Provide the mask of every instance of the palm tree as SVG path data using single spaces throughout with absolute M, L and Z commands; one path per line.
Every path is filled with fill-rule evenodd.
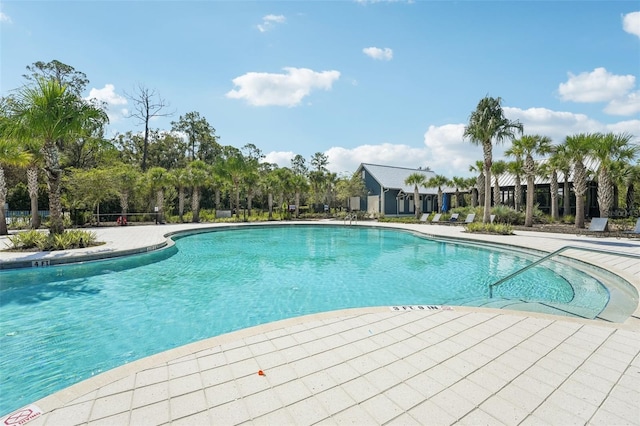
M 470 195 L 471 202 L 471 206 L 475 208 L 478 204 L 477 185 L 477 178 L 473 177 L 469 177 L 465 179 L 465 186 L 464 186 L 468 191 Z
M 625 204 L 627 211 L 627 215 L 632 215 L 635 207 L 635 192 L 636 186 L 640 181 L 640 161 L 634 165 L 628 164 L 623 171 L 622 176 L 623 182 L 626 187 L 626 191 Z
M 199 219 L 201 188 L 206 185 L 209 179 L 210 170 L 203 160 L 196 160 L 188 164 L 186 178 L 187 183 L 192 187 L 192 196 L 191 200 L 192 216 L 192 223 L 199 223 Z
M 554 148 L 551 156 L 548 161 L 549 167 L 552 171 L 551 175 L 553 183 L 554 170 L 557 179 L 557 172 L 561 172 L 563 175 L 563 215 L 570 215 L 570 193 L 569 176 L 571 172 L 571 161 L 567 154 L 566 145 L 562 144 Z M 552 212 L 553 210 L 553 191 L 552 189 Z
M 244 177 L 247 172 L 247 162 L 239 149 L 229 146 L 223 148 L 224 155 L 223 153 L 224 160 L 221 164 L 220 174 L 226 181 L 232 185 L 234 191 L 235 197 L 236 218 L 240 219 L 240 193 L 241 191 Z
M 461 204 L 463 204 L 463 198 L 461 193 L 460 192 L 461 189 L 466 189 L 466 179 L 462 178 L 463 177 L 454 176 L 451 180 L 452 183 L 455 187 L 455 191 L 456 207 L 461 207 Z
M 108 117 L 104 111 L 78 97 L 64 86 L 53 80 L 47 80 L 38 78 L 35 86 L 26 86 L 19 90 L 14 100 L 8 103 L 8 116 L 7 125 L 3 130 L 4 134 L 22 141 L 35 140 L 40 144 L 40 151 L 43 155 L 49 192 L 50 234 L 60 234 L 64 232 L 61 196 L 62 170 L 59 159 L 59 147 L 70 139 L 86 135 L 88 129 L 95 130 L 108 122 Z
M 417 220 L 420 216 L 421 212 L 421 206 L 419 200 L 419 186 L 425 186 L 427 180 L 426 175 L 416 172 L 411 174 L 405 179 L 404 183 L 407 185 L 414 185 L 414 207 L 416 218 Z
M 39 190 L 38 179 L 39 170 L 42 164 L 43 159 L 39 149 L 39 145 L 37 142 L 30 140 L 25 145 L 27 149 L 31 154 L 31 160 L 27 166 L 27 184 L 31 207 L 31 229 L 38 229 L 41 224 L 41 219 L 38 213 L 38 194 Z
M 614 203 L 614 183 L 621 174 L 620 173 L 629 161 L 633 160 L 639 151 L 639 146 L 629 144 L 633 136 L 625 133 L 621 134 L 608 133 L 603 135 L 598 135 L 597 141 L 591 147 L 590 154 L 600 162 L 597 173 L 598 177 L 598 183 L 597 196 L 600 214 L 600 217 L 608 217 Z
M 184 217 L 184 208 L 186 195 L 185 194 L 185 190 L 188 185 L 188 180 L 189 176 L 186 168 L 178 168 L 170 171 L 169 179 L 172 185 L 178 189 L 178 213 L 180 222 L 184 222 L 183 215 Z
M 485 185 L 484 162 L 479 160 L 473 165 L 470 165 L 469 170 L 471 172 L 477 172 L 478 174 L 476 179 L 477 197 L 478 204 L 472 206 L 475 207 L 479 204 L 480 206 L 484 206 L 485 195 Z
M 450 183 L 449 179 L 442 175 L 437 175 L 431 178 L 426 182 L 425 186 L 432 188 L 437 187 L 438 205 L 439 210 L 442 211 L 443 205 L 443 195 L 442 186 Z
M 0 138 L 0 235 L 8 235 L 5 207 L 7 192 L 8 192 L 4 173 L 4 165 L 17 166 L 23 167 L 28 165 L 32 160 L 32 155 L 21 147 L 16 141 Z
M 521 179 L 524 174 L 524 163 L 523 159 L 524 153 L 520 146 L 512 143 L 512 147 L 504 151 L 506 155 L 514 158 L 514 161 L 508 163 L 507 168 L 508 172 L 514 175 L 514 181 L 515 185 L 514 192 L 514 208 L 517 212 L 521 210 L 522 198 L 522 188 Z
M 499 180 L 500 176 L 504 174 L 507 170 L 507 162 L 503 160 L 499 160 L 492 163 L 491 172 L 494 176 L 493 197 L 494 201 L 493 204 L 496 205 L 502 204 L 501 195 L 501 189 L 499 184 Z
M 524 169 L 527 180 L 526 207 L 525 220 L 525 227 L 532 227 L 533 223 L 533 213 L 535 198 L 535 185 L 536 165 L 532 155 L 544 155 L 550 153 L 552 149 L 551 139 L 545 136 L 535 135 L 525 135 L 518 139 L 513 141 L 514 150 L 523 154 L 525 158 Z
M 584 157 L 589 154 L 592 146 L 596 143 L 599 138 L 597 134 L 582 134 L 567 136 L 564 143 L 566 156 L 570 159 L 573 166 L 573 172 L 574 191 L 576 199 L 576 207 L 575 224 L 576 228 L 584 228 L 585 224 L 584 198 L 587 190 L 587 182 L 588 172 L 584 164 Z
M 137 168 L 129 164 L 118 164 L 111 168 L 111 172 L 115 183 L 115 188 L 119 198 L 121 209 L 121 217 L 126 220 L 128 210 L 129 200 L 141 175 Z
M 559 221 L 559 213 L 558 198 L 559 194 L 558 171 L 551 159 L 548 161 L 539 165 L 538 170 L 538 174 L 544 178 L 549 179 L 550 183 L 551 211 L 551 217 L 553 221 Z
M 273 196 L 278 184 L 278 180 L 275 171 L 277 167 L 275 164 L 267 163 L 260 163 L 259 167 L 259 171 L 260 175 L 259 185 L 262 192 L 267 194 L 268 220 L 273 220 Z
M 170 176 L 167 170 L 161 167 L 152 167 L 147 170 L 146 175 L 147 181 L 150 188 L 156 195 L 155 207 L 157 208 L 156 213 L 156 222 L 162 222 L 164 214 L 164 189 L 170 184 Z
M 299 217 L 300 197 L 301 193 L 308 191 L 309 187 L 308 181 L 303 175 L 297 174 L 293 174 L 291 177 L 291 184 L 295 194 L 295 204 L 296 208 L 295 213 L 295 217 L 297 218 Z
M 483 149 L 484 161 L 485 186 L 483 223 L 490 223 L 491 192 L 491 184 L 490 180 L 492 161 L 492 151 L 493 141 L 500 143 L 515 137 L 517 131 L 522 134 L 523 126 L 519 121 L 511 121 L 505 118 L 503 110 L 501 106 L 501 98 L 493 98 L 488 96 L 480 100 L 475 111 L 472 112 L 469 120 L 469 124 L 465 127 L 464 137 L 469 138 L 473 144 L 481 145 Z

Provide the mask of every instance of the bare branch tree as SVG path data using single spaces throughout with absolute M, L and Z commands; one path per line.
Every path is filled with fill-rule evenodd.
M 143 155 L 141 167 L 144 172 L 147 168 L 147 161 L 149 134 L 149 123 L 152 118 L 157 117 L 165 117 L 173 115 L 173 111 L 167 113 L 162 111 L 169 106 L 168 102 L 157 93 L 155 89 L 150 89 L 142 84 L 138 84 L 133 93 L 129 94 L 125 92 L 126 97 L 132 101 L 133 105 L 133 111 L 128 116 L 128 118 L 136 118 L 139 122 L 145 126 L 143 148 Z

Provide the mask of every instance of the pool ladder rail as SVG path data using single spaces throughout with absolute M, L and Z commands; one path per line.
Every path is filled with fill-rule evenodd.
M 350 226 L 351 225 L 354 223 L 357 224 L 358 218 L 357 213 L 353 212 L 355 213 L 348 213 L 344 218 L 344 224 L 348 223 L 346 222 L 348 221 Z
M 567 250 L 573 249 L 606 254 L 611 254 L 614 252 L 585 247 L 573 246 L 566 246 L 546 255 L 534 262 L 489 285 L 489 298 L 493 298 L 493 288 L 503 283 L 537 265 Z M 615 252 L 616 255 L 635 258 L 637 257 L 637 255 L 619 252 Z

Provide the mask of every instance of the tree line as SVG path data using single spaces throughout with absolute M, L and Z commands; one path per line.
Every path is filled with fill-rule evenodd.
M 576 202 L 575 226 L 583 229 L 585 225 L 585 197 L 590 179 L 597 180 L 597 199 L 600 217 L 608 217 L 616 204 L 615 195 L 625 193 L 623 204 L 631 215 L 638 205 L 636 189 L 640 183 L 640 163 L 637 159 L 640 150 L 640 146 L 632 141 L 634 136 L 628 133 L 581 133 L 567 136 L 562 143 L 554 145 L 549 137 L 536 134 L 525 134 L 523 123 L 506 119 L 501 104 L 501 98 L 486 97 L 481 99 L 469 118 L 469 122 L 464 131 L 464 137 L 483 148 L 483 159 L 470 166 L 469 171 L 478 173 L 476 178 L 466 178 L 455 177 L 449 179 L 439 174 L 428 180 L 423 174 L 415 173 L 406 178 L 405 184 L 414 186 L 414 199 L 418 199 L 419 187 L 438 188 L 438 205 L 442 207 L 442 186 L 454 186 L 456 191 L 455 198 L 459 200 L 459 191 L 472 190 L 472 207 L 483 206 L 483 223 L 490 223 L 490 206 L 501 204 L 499 177 L 507 172 L 514 176 L 514 209 L 521 212 L 522 204 L 522 180 L 526 180 L 525 226 L 532 227 L 535 204 L 535 177 L 543 177 L 550 180 L 551 206 L 550 216 L 553 221 L 559 221 L 559 176 L 563 175 L 563 213 L 568 216 L 570 210 L 571 192 Z M 511 145 L 504 153 L 513 160 L 509 162 L 503 160 L 493 161 L 492 146 L 510 141 Z M 594 177 L 585 166 L 587 159 L 595 160 L 597 167 Z M 534 162 L 534 156 L 547 156 L 547 162 Z M 569 186 L 572 175 L 573 187 Z M 416 218 L 420 214 L 416 208 Z
M 349 196 L 364 195 L 364 183 L 356 176 L 342 176 L 329 172 L 327 155 L 317 152 L 308 161 L 301 155 L 294 155 L 288 168 L 263 161 L 265 156 L 255 144 L 248 143 L 240 148 L 221 144 L 214 127 L 196 111 L 188 112 L 171 123 L 171 131 L 150 128 L 151 118 L 170 115 L 168 104 L 156 91 L 140 85 L 128 96 L 134 106 L 130 117 L 137 119 L 143 130 L 133 130 L 109 139 L 103 134 L 109 121 L 105 104 L 82 98 L 81 94 L 89 82 L 85 74 L 56 60 L 47 63 L 37 62 L 27 67 L 25 85 L 0 100 L 0 235 L 7 235 L 5 205 L 10 188 L 19 188 L 23 179 L 21 171 L 26 170 L 26 185 L 31 207 L 31 228 L 41 227 L 38 209 L 43 194 L 48 203 L 50 233 L 59 234 L 65 230 L 63 210 L 95 210 L 99 219 L 100 205 L 112 206 L 117 201 L 119 213 L 125 217 L 132 210 L 151 212 L 156 210 L 162 218 L 168 206 L 181 222 L 188 211 L 191 222 L 199 222 L 201 206 L 233 210 L 237 219 L 244 210 L 251 216 L 254 205 L 267 212 L 268 219 L 273 219 L 274 210 L 282 212 L 284 206 L 296 206 L 292 214 L 298 217 L 304 203 L 334 206 L 342 205 Z M 46 191 L 42 191 L 41 175 L 46 179 Z

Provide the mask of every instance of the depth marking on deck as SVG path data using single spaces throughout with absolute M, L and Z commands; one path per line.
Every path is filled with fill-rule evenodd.
M 18 410 L 10 414 L 2 420 L 2 424 L 7 426 L 14 425 L 23 425 L 38 417 L 42 415 L 42 410 L 38 407 L 34 405 L 29 405 Z
M 452 310 L 451 306 L 433 305 L 405 305 L 403 306 L 389 306 L 390 310 L 395 311 L 403 311 L 424 310 Z

